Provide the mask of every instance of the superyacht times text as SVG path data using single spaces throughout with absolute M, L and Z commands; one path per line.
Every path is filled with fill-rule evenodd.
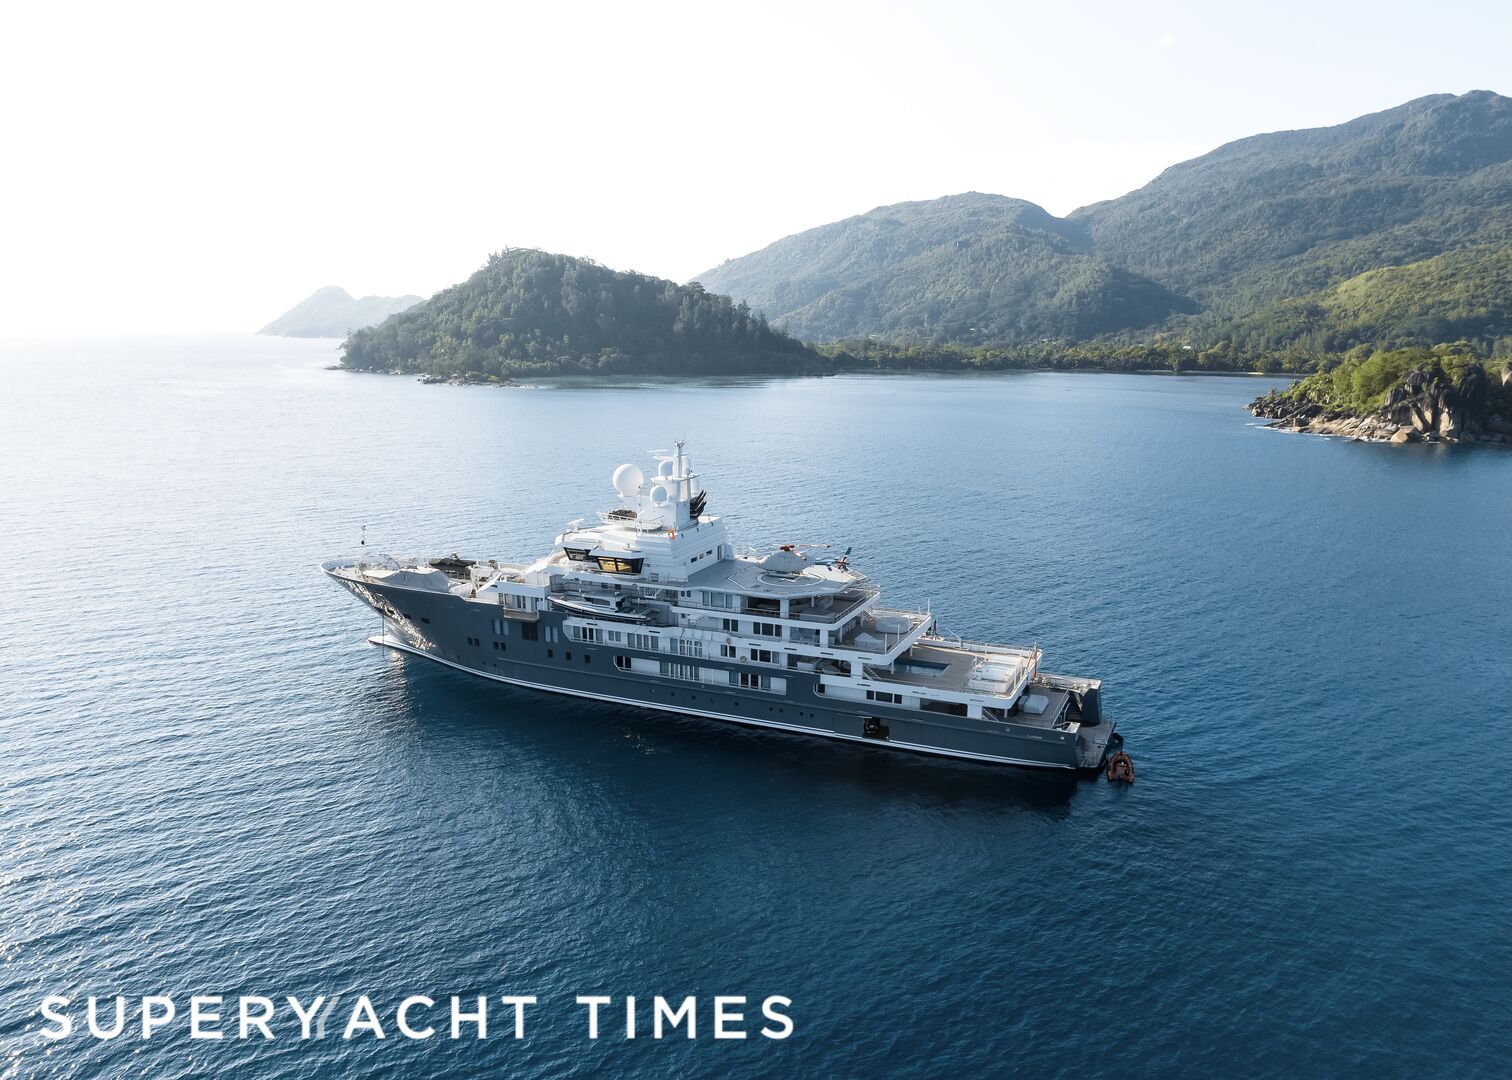
M 37 1011 L 41 1037 L 48 1041 L 175 1038 L 261 1040 L 453 1039 L 527 1038 L 546 1010 L 564 1015 L 584 1039 L 787 1039 L 795 1033 L 790 998 L 783 996 L 644 997 L 586 994 L 543 1004 L 536 995 L 433 995 L 418 993 L 392 998 L 350 992 L 325 995 L 146 995 L 141 997 L 51 994 L 43 998 Z

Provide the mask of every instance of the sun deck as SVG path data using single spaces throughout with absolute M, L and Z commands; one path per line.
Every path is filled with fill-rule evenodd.
M 1006 696 L 1029 677 L 1033 664 L 1031 650 L 989 651 L 942 642 L 938 644 L 920 642 L 914 645 L 889 668 L 866 668 L 867 676 L 881 681 L 958 693 Z

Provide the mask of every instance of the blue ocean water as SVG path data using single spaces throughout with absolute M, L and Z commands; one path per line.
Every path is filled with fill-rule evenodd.
M 330 371 L 333 343 L 229 338 L 4 343 L 0 362 L 0 1077 L 445 1075 L 792 1076 L 1475 1076 L 1512 1057 L 1512 776 L 1507 765 L 1512 706 L 1512 454 L 1489 448 L 1359 445 L 1259 430 L 1240 406 L 1271 383 L 1244 379 L 1028 374 L 454 388 Z M 747 542 L 837 542 L 899 602 L 929 603 L 962 636 L 1042 643 L 1048 670 L 1099 676 L 1139 773 L 1133 787 L 910 757 L 532 694 L 368 647 L 371 615 L 315 571 L 321 558 L 369 549 L 534 557 L 566 521 L 605 506 L 611 468 L 685 436 L 718 511 Z M 371 994 L 390 1038 L 194 1041 L 179 1022 L 152 1037 L 42 1039 L 38 1003 L 50 992 L 71 997 L 79 1029 L 86 995 L 213 994 Z M 698 996 L 704 1026 L 715 995 L 789 996 L 796 1033 L 786 1041 L 585 1037 L 577 994 Z M 524 1041 L 499 1012 L 488 1041 L 396 1038 L 391 1013 L 404 995 L 537 994 Z

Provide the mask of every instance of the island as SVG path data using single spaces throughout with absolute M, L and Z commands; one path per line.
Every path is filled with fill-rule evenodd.
M 375 326 L 352 332 L 345 342 L 341 366 L 349 370 L 418 374 L 429 382 L 492 382 L 524 375 L 702 375 L 815 372 L 832 366 L 811 347 L 773 328 L 749 307 L 703 289 L 637 273 L 616 271 L 589 260 L 531 249 L 507 249 L 492 255 L 484 266 L 466 280 Z

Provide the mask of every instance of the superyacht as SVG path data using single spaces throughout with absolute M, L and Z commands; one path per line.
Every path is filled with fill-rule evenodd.
M 1098 770 L 1122 741 L 1101 711 L 1100 680 L 1042 673 L 1040 648 L 968 641 L 942 633 L 932 612 L 883 608 L 878 588 L 843 555 L 828 557 L 826 549 L 786 544 L 764 554 L 737 552 L 680 443 L 673 452 L 656 454 L 653 474 L 627 463 L 612 473 L 619 505 L 598 515 L 596 525 L 573 520 L 557 538 L 550 553 L 530 564 L 459 557 L 358 558 L 327 561 L 321 569 L 381 615 L 383 630 L 368 641 L 505 683 L 585 698 L 875 746 L 977 761 L 1066 770 Z

